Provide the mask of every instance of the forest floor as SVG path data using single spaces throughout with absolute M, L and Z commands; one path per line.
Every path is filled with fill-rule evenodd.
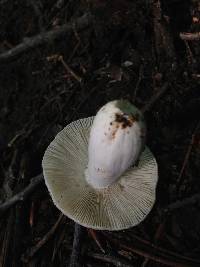
M 125 231 L 116 232 L 83 230 L 82 238 L 78 237 L 80 255 L 71 266 L 148 266 L 200 266 L 200 103 L 200 0 L 190 0 L 153 0 L 115 0 L 111 1 L 101 0 L 36 0 L 18 1 L 0 0 L 0 266 L 68 266 L 73 248 L 74 222 L 60 214 L 59 210 L 54 206 L 43 181 L 41 163 L 44 152 L 57 133 L 70 122 L 77 119 L 95 115 L 98 109 L 108 101 L 121 98 L 129 100 L 144 111 L 148 132 L 147 143 L 156 157 L 159 168 L 159 178 L 154 208 L 144 221 L 137 226 Z

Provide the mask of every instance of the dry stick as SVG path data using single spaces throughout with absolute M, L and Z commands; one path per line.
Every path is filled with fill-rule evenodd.
M 128 251 L 132 252 L 143 257 L 154 261 L 168 266 L 177 267 L 190 267 L 200 266 L 195 263 L 197 262 L 191 261 L 185 261 L 185 263 L 179 263 L 178 260 L 179 260 L 178 257 L 177 257 L 173 259 L 168 257 L 164 255 L 159 255 L 159 253 L 158 252 L 152 253 L 148 251 L 150 250 L 146 250 L 134 247 L 129 247 L 128 245 L 124 244 L 120 241 L 120 242 L 117 240 L 113 238 L 109 237 L 109 241 L 115 244 L 121 248 Z
M 186 48 L 187 55 L 188 65 L 191 65 L 195 62 L 193 54 L 188 43 L 188 41 L 184 40 L 184 41 Z
M 149 102 L 146 105 L 145 103 L 144 107 L 140 110 L 144 113 L 150 110 L 157 100 L 160 99 L 161 96 L 166 92 L 169 87 L 169 85 L 167 82 L 165 83 L 164 84 L 156 94 L 151 97 Z
M 132 267 L 133 265 L 128 262 L 130 261 L 121 257 L 118 257 L 114 256 L 114 257 L 110 255 L 100 254 L 99 253 L 87 252 L 86 256 L 90 258 L 96 259 L 104 262 L 111 263 L 115 266 L 120 267 Z M 72 251 L 72 247 L 68 245 L 66 245 L 66 249 L 70 251 Z
M 187 256 L 184 256 L 172 251 L 168 250 L 157 245 L 152 244 L 151 242 L 141 238 L 133 234 L 131 235 L 132 239 L 132 242 L 144 250 L 145 249 L 149 251 L 152 251 L 152 248 L 156 254 L 162 256 L 167 256 L 172 257 L 175 259 L 184 260 L 182 261 L 187 261 L 191 262 L 191 260 L 194 264 L 198 264 L 199 267 L 200 262 L 198 259 L 194 259 Z
M 29 252 L 24 256 L 23 256 L 22 260 L 25 262 L 28 262 L 30 258 L 32 258 L 39 249 L 52 237 L 59 225 L 61 221 L 64 217 L 65 216 L 61 213 L 58 219 L 51 229 L 47 232 L 47 233 L 35 246 L 31 248 Z
M 187 41 L 200 40 L 200 32 L 193 33 L 185 32 L 184 33 L 180 33 L 179 35 L 181 39 Z
M 81 263 L 81 251 L 83 236 L 83 227 L 77 223 L 75 223 L 74 235 L 73 246 L 70 260 L 69 267 L 76 267 L 81 266 L 80 261 Z
M 7 224 L 4 231 L 3 235 L 3 239 L 1 243 L 0 263 L 0 266 L 7 266 L 11 264 L 10 260 L 10 248 L 13 241 L 13 235 L 12 237 L 13 229 L 13 225 L 15 218 L 13 209 L 9 214 L 8 218 L 7 219 Z
M 199 79 L 200 78 L 200 74 L 198 74 L 194 73 L 193 75 L 192 73 L 192 78 L 197 79 Z
M 29 2 L 32 7 L 38 22 L 38 24 L 40 31 L 44 31 L 43 18 L 39 5 L 39 3 L 38 2 L 33 0 L 29 0 Z
M 5 178 L 6 178 L 3 184 L 3 186 L 6 196 L 6 198 L 10 198 L 11 197 L 13 192 L 12 187 L 13 187 L 13 183 L 16 179 L 15 175 L 14 174 L 14 169 L 16 168 L 16 164 L 20 162 L 17 161 L 19 154 L 19 153 L 18 149 L 16 149 L 13 154 L 11 161 L 11 163 L 9 167 L 7 172 L 6 173 Z
M 162 20 L 162 16 L 161 1 L 159 0 L 155 0 L 154 2 L 153 0 L 151 4 L 152 8 L 153 22 L 154 32 L 155 48 L 157 56 L 158 57 L 162 57 L 164 49 L 166 56 L 170 59 L 175 59 L 175 51 L 174 49 L 172 37 L 170 33 L 169 29 Z
M 105 251 L 102 245 L 101 244 L 101 243 L 95 230 L 91 229 L 87 229 L 88 232 L 95 242 L 99 248 L 102 253 L 105 253 Z
M 32 178 L 30 184 L 23 190 L 14 196 L 12 197 L 2 204 L 0 204 L 0 214 L 4 212 L 17 203 L 21 201 L 23 201 L 34 191 L 37 186 L 41 184 L 44 179 L 42 174 L 40 174 L 37 176 Z
M 133 264 L 131 263 L 127 260 L 122 259 L 115 256 L 116 257 L 113 257 L 109 255 L 100 254 L 96 253 L 90 253 L 86 254 L 90 257 L 91 257 L 98 260 L 104 261 L 104 262 L 113 264 L 114 266 L 121 267 L 133 267 Z
M 53 7 L 50 12 L 50 13 L 54 13 L 52 12 L 56 9 L 58 9 L 62 8 L 65 2 L 65 0 L 58 0 Z
M 63 65 L 64 67 L 67 71 L 67 72 L 71 74 L 71 76 L 72 76 L 80 83 L 82 81 L 81 77 L 80 77 L 69 67 L 65 61 L 64 62 L 63 56 L 59 56 L 58 59 Z
M 77 40 L 77 43 L 72 51 L 72 52 L 68 59 L 68 62 L 70 62 L 75 54 L 78 48 L 81 44 L 81 40 L 76 30 L 77 29 L 73 29 L 73 31 L 74 35 Z
M 54 243 L 54 247 L 51 259 L 52 262 L 54 262 L 56 255 L 65 237 L 66 230 L 64 226 L 62 229 L 62 231 L 59 235 L 59 237 L 57 241 L 55 242 Z
M 176 259 L 180 261 L 186 261 L 191 263 L 192 261 L 192 264 L 198 264 L 199 267 L 200 265 L 200 260 L 191 258 L 187 256 L 184 256 L 175 252 L 168 250 L 157 245 L 155 245 L 149 241 L 142 238 L 134 234 L 131 234 L 131 238 L 132 244 L 135 244 L 136 249 L 138 249 L 144 251 L 152 252 L 152 254 L 155 254 L 160 257 L 164 257 L 166 258 L 167 256 L 173 259 Z M 112 237 L 111 234 L 104 234 L 106 233 L 102 234 L 109 239 L 107 240 L 110 240 L 114 242 L 120 246 L 120 239 L 119 241 L 115 238 Z
M 22 54 L 40 45 L 42 45 L 50 42 L 61 37 L 67 33 L 72 32 L 75 27 L 76 31 L 80 31 L 88 27 L 90 24 L 92 20 L 92 16 L 90 14 L 86 13 L 75 21 L 67 24 L 65 24 L 55 29 L 37 35 L 29 38 L 25 38 L 23 42 L 11 49 L 1 54 L 0 55 L 0 64 L 8 62 L 13 60 L 20 56 Z
M 185 199 L 181 200 L 179 200 L 171 204 L 166 208 L 164 210 L 165 213 L 171 212 L 175 210 L 179 209 L 185 206 L 197 203 L 197 202 L 200 203 L 200 194 L 194 194 L 194 195 Z
M 137 93 L 141 82 L 144 74 L 143 71 L 144 73 L 144 67 L 142 63 L 139 70 L 138 80 L 136 84 L 133 98 L 134 102 L 136 99 Z
M 179 186 L 183 175 L 187 164 L 192 150 L 193 146 L 195 142 L 195 138 L 200 126 L 200 121 L 199 121 L 196 127 L 193 132 L 190 143 L 187 150 L 182 166 L 182 167 L 177 180 L 177 185 Z
M 165 220 L 161 223 L 160 223 L 156 230 L 154 237 L 154 240 L 153 240 L 156 245 L 157 243 L 157 242 L 160 238 L 162 235 L 164 231 L 165 225 L 166 220 Z M 145 259 L 141 267 L 146 267 L 150 260 L 148 259 L 150 258 L 145 258 Z

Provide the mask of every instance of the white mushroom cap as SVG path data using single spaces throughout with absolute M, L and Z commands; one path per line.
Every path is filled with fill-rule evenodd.
M 147 147 L 141 154 L 139 162 L 137 166 L 131 167 L 124 172 L 120 177 L 108 186 L 103 188 L 96 188 L 87 182 L 85 174 L 88 167 L 88 141 L 92 124 L 95 117 L 91 117 L 73 122 L 68 125 L 59 133 L 46 150 L 42 163 L 45 181 L 54 203 L 64 214 L 79 224 L 90 228 L 102 230 L 122 230 L 136 225 L 142 221 L 148 214 L 152 208 L 155 201 L 155 193 L 158 176 L 157 164 L 153 155 Z

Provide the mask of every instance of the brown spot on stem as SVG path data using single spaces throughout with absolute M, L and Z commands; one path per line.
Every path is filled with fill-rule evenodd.
M 112 132 L 111 136 L 111 140 L 115 139 L 118 128 L 119 127 L 115 127 Z
M 139 113 L 136 119 L 131 113 L 131 115 L 123 114 L 124 113 L 120 114 L 122 113 L 118 113 L 116 114 L 115 115 L 115 122 L 117 122 L 120 126 L 121 124 L 121 128 L 124 129 L 128 127 L 131 127 L 135 121 L 139 120 L 138 119 Z

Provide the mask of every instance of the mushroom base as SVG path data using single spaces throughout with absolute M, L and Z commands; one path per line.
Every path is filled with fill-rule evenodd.
M 116 177 L 111 180 L 110 177 L 106 178 L 100 177 L 98 181 L 98 179 L 91 179 L 93 178 L 89 175 L 88 168 L 85 171 L 85 177 L 86 181 L 89 185 L 95 189 L 102 189 L 107 188 L 117 181 L 120 177 Z

